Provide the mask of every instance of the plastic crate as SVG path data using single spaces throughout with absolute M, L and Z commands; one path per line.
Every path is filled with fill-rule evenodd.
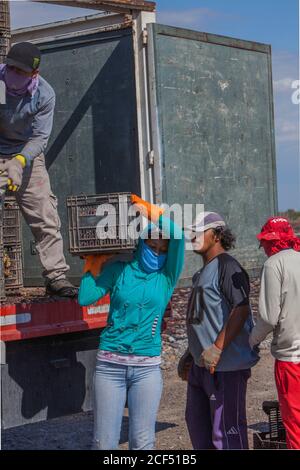
M 1 193 L 0 196 L 0 250 L 3 250 L 3 211 L 3 204 L 1 196 Z M 3 256 L 3 253 L 2 254 Z
M 287 447 L 286 442 L 284 441 L 276 441 L 271 439 L 270 437 L 270 433 L 266 432 L 261 432 L 259 433 L 254 433 L 253 436 L 253 447 L 255 450 L 264 449 L 286 449 Z
M 3 268 L 3 246 L 0 245 L 0 305 L 5 299 L 6 301 L 5 288 L 4 270 Z
M 269 419 L 269 430 L 270 438 L 275 441 L 285 441 L 286 437 L 286 434 L 281 415 L 278 401 L 267 401 L 263 403 L 263 411 L 268 415 Z
M 6 197 L 4 202 L 3 221 L 3 242 L 4 246 L 15 246 L 21 243 L 21 223 L 20 210 L 18 205 L 14 197 Z
M 0 305 L 5 301 L 6 301 L 5 287 L 5 283 L 3 278 L 0 277 Z
M 10 17 L 9 10 L 9 3 L 7 2 L 1 2 L 0 7 L 0 33 L 4 28 L 4 30 L 8 30 L 9 26 L 9 21 Z
M 268 432 L 254 433 L 253 438 L 253 443 L 254 449 L 286 449 L 286 432 L 283 424 L 278 401 L 265 401 L 262 406 L 263 410 L 269 418 L 269 428 Z
M 3 194 L 1 190 L 0 191 L 0 303 L 5 300 L 6 296 L 5 295 L 5 284 L 4 278 L 3 257 Z
M 67 200 L 69 231 L 69 250 L 72 255 L 80 255 L 96 253 L 115 253 L 134 250 L 137 242 L 128 236 L 128 226 L 133 217 L 128 217 L 128 209 L 131 204 L 130 193 L 110 193 L 101 195 L 91 195 L 69 196 Z M 97 224 L 105 217 L 109 219 L 110 238 L 99 238 L 97 234 Z M 97 208 L 103 204 L 106 213 L 102 216 L 97 215 Z
M 10 290 L 15 290 L 23 287 L 23 269 L 22 250 L 21 245 L 13 247 L 4 246 L 3 251 L 3 260 L 4 272 L 5 288 L 6 292 Z
M 6 45 L 8 43 L 11 36 L 9 31 L 6 28 L 2 27 L 1 26 L 1 21 L 0 24 L 0 44 L 2 45 Z

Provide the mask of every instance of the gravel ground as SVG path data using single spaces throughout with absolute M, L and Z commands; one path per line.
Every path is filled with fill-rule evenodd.
M 178 377 L 176 371 L 178 359 L 186 348 L 187 342 L 185 331 L 185 309 L 190 289 L 177 289 L 173 297 L 173 318 L 168 323 L 168 327 L 163 335 L 164 343 L 162 368 L 164 377 L 164 390 L 157 422 L 157 438 L 156 447 L 160 450 L 190 450 L 191 446 L 185 423 L 184 415 L 186 391 L 186 383 L 181 381 Z M 82 413 L 75 415 L 51 420 L 46 422 L 31 424 L 2 432 L 2 449 L 38 449 L 42 450 L 77 449 L 89 449 L 92 437 L 93 421 L 92 413 Z M 270 354 L 270 337 L 261 346 L 261 360 L 253 370 L 248 389 L 247 403 L 250 447 L 252 446 L 252 435 L 254 431 L 267 429 L 267 418 L 262 409 L 262 401 L 276 399 L 276 390 L 273 375 L 273 360 Z M 254 317 L 257 311 L 259 280 L 253 280 L 251 301 Z M 120 446 L 122 450 L 128 448 L 127 432 L 128 428 L 127 409 L 125 412 Z

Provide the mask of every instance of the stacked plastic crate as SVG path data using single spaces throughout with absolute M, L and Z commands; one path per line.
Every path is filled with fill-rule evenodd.
M 0 1 L 0 63 L 3 63 L 3 59 L 5 58 L 9 45 L 10 37 L 10 23 L 9 6 L 9 2 L 7 1 Z
M 22 254 L 21 231 L 21 220 L 19 208 L 14 197 L 7 196 L 4 201 L 3 220 L 3 239 L 2 248 L 3 268 L 5 291 L 8 292 L 17 290 L 23 287 L 23 265 Z
M 253 434 L 253 445 L 254 449 L 287 449 L 286 438 L 286 432 L 283 423 L 282 419 L 279 405 L 278 401 L 267 401 L 263 403 L 263 410 L 269 418 L 268 430 L 264 432 L 257 432 Z
M 9 2 L 7 1 L 0 0 L 0 65 L 6 56 L 8 50 L 10 37 L 10 23 L 9 6 Z M 5 299 L 4 274 L 4 267 L 3 260 L 4 262 L 3 235 L 3 217 L 4 219 L 3 210 L 3 192 L 0 188 L 0 302 Z

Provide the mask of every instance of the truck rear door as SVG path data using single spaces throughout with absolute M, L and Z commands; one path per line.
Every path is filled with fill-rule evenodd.
M 225 218 L 237 237 L 237 247 L 234 253 L 248 270 L 260 266 L 264 258 L 258 249 L 255 236 L 267 218 L 277 211 L 277 202 L 271 58 L 271 46 L 154 24 L 148 26 L 148 57 L 154 162 L 154 168 L 157 200 L 173 204 L 205 204 L 205 210 L 220 212 Z M 188 280 L 199 267 L 199 258 L 188 252 L 183 280 Z

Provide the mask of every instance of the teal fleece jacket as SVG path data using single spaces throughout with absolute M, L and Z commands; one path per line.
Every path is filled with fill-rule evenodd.
M 153 357 L 161 355 L 161 324 L 165 310 L 180 276 L 184 262 L 185 241 L 183 232 L 174 222 L 162 215 L 159 219 L 158 225 L 170 238 L 166 263 L 162 269 L 157 272 L 148 274 L 141 269 L 139 260 L 141 255 L 142 244 L 140 240 L 134 259 L 130 262 L 116 262 L 106 266 L 98 277 L 94 278 L 89 272 L 84 275 L 80 285 L 78 301 L 81 306 L 91 305 L 108 293 L 110 294 L 110 307 L 107 324 L 100 337 L 99 349 L 124 354 L 130 354 Z

